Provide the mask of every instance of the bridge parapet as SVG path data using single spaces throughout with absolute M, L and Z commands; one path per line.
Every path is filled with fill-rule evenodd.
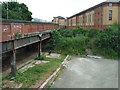
M 25 37 L 28 36 L 36 35 L 44 31 L 52 30 L 57 28 L 60 26 L 57 24 L 50 23 L 36 22 L 28 21 L 14 20 L 4 20 L 3 18 L 2 23 L 0 20 L 0 25 L 1 23 L 0 27 L 2 32 L 0 33 L 2 33 L 2 37 L 0 37 L 0 41 L 5 41 L 12 40 Z
M 36 34 L 32 35 L 34 34 L 27 36 L 25 36 L 25 37 L 13 40 L 6 41 L 0 42 L 1 45 L 2 43 L 2 51 L 0 52 L 5 53 L 11 51 L 15 49 L 16 51 L 18 49 L 26 46 L 29 45 L 39 42 L 40 42 L 40 38 L 39 35 L 42 34 L 41 38 L 41 42 L 42 41 L 51 37 L 50 36 L 51 31 L 45 31 L 47 32 L 43 32 Z

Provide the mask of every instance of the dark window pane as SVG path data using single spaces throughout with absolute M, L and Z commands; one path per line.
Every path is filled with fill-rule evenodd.
M 112 20 L 112 10 L 109 10 L 109 20 Z

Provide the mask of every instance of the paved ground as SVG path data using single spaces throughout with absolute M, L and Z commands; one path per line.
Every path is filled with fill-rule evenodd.
M 116 60 L 100 59 L 88 58 L 72 57 L 72 59 L 71 60 L 67 62 L 66 67 L 67 67 L 64 72 L 60 75 L 51 87 L 52 88 L 118 88 L 118 61 Z

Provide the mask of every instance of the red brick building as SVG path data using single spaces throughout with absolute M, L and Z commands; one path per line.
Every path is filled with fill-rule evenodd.
M 120 9 L 120 0 L 108 0 L 104 2 L 103 2 L 88 9 L 76 14 L 72 16 L 67 18 L 67 27 L 70 28 L 76 28 L 78 24 L 79 25 L 82 25 L 87 29 L 93 28 L 102 29 L 105 27 L 106 27 L 110 25 L 114 22 L 116 21 L 119 22 L 120 20 L 120 15 L 119 17 Z
M 58 16 L 57 17 L 53 17 L 54 19 L 53 18 L 52 23 L 59 24 L 60 27 L 66 26 L 66 19 L 64 17 Z

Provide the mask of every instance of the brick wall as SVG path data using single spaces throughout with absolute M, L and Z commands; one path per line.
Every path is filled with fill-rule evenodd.
M 42 31 L 55 29 L 59 27 L 59 26 L 60 25 L 56 24 L 48 23 L 50 24 L 46 23 L 19 23 L 15 22 L 17 23 L 13 22 L 15 23 L 7 22 L 2 22 L 1 26 L 2 24 L 2 39 L 0 39 L 0 43 L 2 41 L 7 41 L 12 39 L 12 37 L 18 33 L 21 34 L 26 34 L 36 32 Z

